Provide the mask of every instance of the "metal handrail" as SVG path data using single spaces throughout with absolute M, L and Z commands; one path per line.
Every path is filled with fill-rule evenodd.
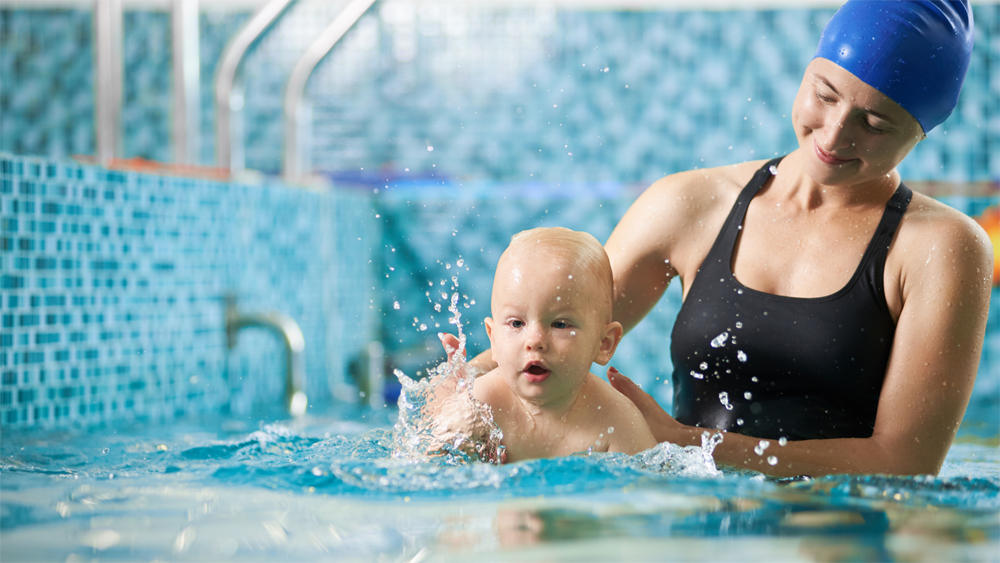
M 337 16 L 306 51 L 296 64 L 291 74 L 286 88 L 284 102 L 285 132 L 285 151 L 283 176 L 287 180 L 292 181 L 308 173 L 304 164 L 299 144 L 300 126 L 306 118 L 300 114 L 300 108 L 307 81 L 317 65 L 370 7 L 376 0 L 352 0 Z
M 252 44 L 285 10 L 293 0 L 270 0 L 255 13 L 250 20 L 233 38 L 228 44 L 220 61 L 216 76 L 215 87 L 216 115 L 216 152 L 217 166 L 232 170 L 242 168 L 241 164 L 235 166 L 232 160 L 231 127 L 231 100 L 238 66 L 244 54 Z
M 200 90 L 199 75 L 200 71 L 199 40 L 199 0 L 173 0 L 172 9 L 172 42 L 173 48 L 174 106 L 173 125 L 174 159 L 177 164 L 195 164 L 199 163 L 200 143 Z
M 103 165 L 107 165 L 111 160 L 122 156 L 121 110 L 123 94 L 122 32 L 122 9 L 121 0 L 95 0 L 94 9 L 96 76 L 95 85 L 96 89 L 95 110 L 96 144 L 98 160 Z

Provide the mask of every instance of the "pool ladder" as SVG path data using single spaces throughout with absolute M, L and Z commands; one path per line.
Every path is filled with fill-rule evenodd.
M 285 314 L 275 311 L 260 313 L 241 313 L 237 308 L 235 295 L 227 294 L 224 298 L 226 306 L 226 333 L 228 349 L 233 349 L 237 343 L 237 335 L 240 329 L 247 327 L 257 327 L 269 329 L 282 338 L 286 353 L 285 404 L 290 414 L 295 417 L 303 416 L 309 403 L 305 392 L 304 341 L 302 331 L 294 320 Z

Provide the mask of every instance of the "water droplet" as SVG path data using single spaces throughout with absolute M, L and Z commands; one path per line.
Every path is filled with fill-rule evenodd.
M 702 362 L 699 366 L 700 369 L 703 370 L 707 370 L 709 367 L 707 363 L 708 362 Z
M 573 275 L 571 273 L 569 276 L 568 274 L 568 279 L 572 280 L 573 279 Z
M 737 357 L 740 362 L 744 362 L 744 364 L 747 360 L 747 356 L 744 351 L 740 350 L 738 351 L 737 352 Z
M 609 434 L 615 433 L 614 432 L 615 430 L 613 426 L 612 427 L 608 427 L 607 432 Z
M 772 455 L 767 458 L 767 461 L 769 465 L 774 466 L 778 463 L 778 459 L 777 457 Z
M 317 467 L 312 468 L 311 473 L 315 476 L 322 476 L 323 474 L 323 470 L 319 466 L 315 466 Z
M 440 303 L 435 303 L 434 306 L 435 311 L 440 312 L 442 308 Z
M 770 442 L 767 440 L 760 440 L 759 444 L 754 448 L 754 452 L 758 455 L 763 455 L 764 451 L 770 446 Z
M 769 166 L 769 171 L 772 176 L 776 176 L 778 172 L 777 166 L 773 164 Z
M 110 449 L 108 448 L 104 448 L 102 451 L 103 454 L 105 454 L 109 453 Z
M 728 332 L 723 332 L 717 336 L 711 341 L 710 345 L 714 348 L 719 348 L 725 346 L 726 341 L 728 338 Z
M 783 437 L 781 437 L 778 441 L 779 445 L 782 446 L 786 446 L 788 442 L 787 438 Z
M 728 402 L 728 392 L 720 392 L 719 397 L 720 403 L 728 410 L 732 410 L 733 406 Z
M 571 331 L 570 334 L 572 336 L 576 336 L 576 331 Z
M 737 329 L 741 329 L 743 327 L 743 323 L 741 322 L 736 322 L 735 326 L 736 326 Z
M 428 327 L 427 326 L 426 324 L 422 323 L 421 323 L 419 327 L 419 331 L 426 331 Z
M 758 382 L 758 378 L 755 376 L 751 378 L 751 381 L 755 383 Z
M 744 424 L 744 420 L 741 418 L 737 418 L 736 422 L 738 426 L 742 426 Z
M 400 309 L 400 305 L 398 301 L 394 301 L 393 305 L 393 309 L 398 310 Z
M 746 391 L 744 394 L 745 399 L 747 400 L 751 400 L 752 398 L 752 394 L 750 391 Z
M 704 379 L 704 375 L 695 371 L 692 370 L 690 373 L 691 376 L 697 379 Z

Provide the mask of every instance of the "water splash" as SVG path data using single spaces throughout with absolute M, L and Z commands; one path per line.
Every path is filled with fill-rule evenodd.
M 719 399 L 721 404 L 728 410 L 733 410 L 733 405 L 730 404 L 728 394 L 728 393 L 724 391 L 719 393 Z
M 715 337 L 710 344 L 713 348 L 717 348 L 724 347 L 729 336 L 729 332 L 723 332 Z
M 754 449 L 754 451 L 757 455 L 762 456 L 764 452 L 770 445 L 770 441 L 766 440 L 760 440 L 758 444 Z
M 456 290 L 451 296 L 448 310 L 453 314 L 448 321 L 458 328 L 458 350 L 448 350 L 449 360 L 429 369 L 426 379 L 415 381 L 399 370 L 393 371 L 403 386 L 398 400 L 399 416 L 395 426 L 392 457 L 416 462 L 438 457 L 446 464 L 464 464 L 474 460 L 496 464 L 502 463 L 505 449 L 501 444 L 502 432 L 494 421 L 491 407 L 475 399 L 472 390 L 477 372 L 465 362 L 465 349 L 466 337 L 463 331 L 458 303 L 460 295 Z

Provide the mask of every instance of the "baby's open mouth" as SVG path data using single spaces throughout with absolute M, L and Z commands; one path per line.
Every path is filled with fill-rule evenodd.
M 532 383 L 539 383 L 547 379 L 551 371 L 539 364 L 530 364 L 524 371 L 527 380 Z

